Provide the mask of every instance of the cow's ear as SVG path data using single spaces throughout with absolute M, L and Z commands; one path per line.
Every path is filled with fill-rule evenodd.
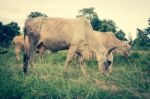
M 42 47 L 43 46 L 43 42 L 40 42 L 37 46 L 38 49 Z

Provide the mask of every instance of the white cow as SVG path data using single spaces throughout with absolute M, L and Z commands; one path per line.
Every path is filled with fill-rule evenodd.
M 99 42 L 96 36 L 97 35 L 93 35 L 93 30 L 91 25 L 89 21 L 88 21 L 84 18 L 68 19 L 58 18 L 38 17 L 36 18 L 26 20 L 25 25 L 25 36 L 26 34 L 29 38 L 29 44 L 30 44 L 29 48 L 26 49 L 24 56 L 24 66 L 23 68 L 25 73 L 27 72 L 28 62 L 31 58 L 35 49 L 41 46 L 43 46 L 47 49 L 53 51 L 65 50 L 68 49 L 68 52 L 66 60 L 64 65 L 65 71 L 67 68 L 67 66 L 71 61 L 74 57 L 75 53 L 80 53 L 80 54 L 85 56 L 84 53 L 90 51 L 95 54 L 99 67 L 104 67 L 105 69 L 109 69 L 108 68 L 111 63 L 111 62 L 108 57 L 112 50 L 113 50 L 117 47 L 113 47 L 109 49 L 106 49 L 101 42 Z M 81 69 L 85 74 L 84 70 L 85 71 L 83 66 L 81 63 Z
M 101 44 L 108 50 L 114 47 L 114 46 L 116 47 L 115 52 L 118 53 L 123 53 L 126 58 L 128 58 L 128 57 L 130 54 L 130 50 L 131 46 L 130 45 L 132 41 L 132 38 L 130 38 L 130 40 L 126 42 L 124 41 L 122 41 L 116 38 L 116 36 L 111 32 L 101 32 L 95 31 L 94 30 L 93 35 L 95 35 L 95 39 L 97 39 L 100 44 Z M 95 57 L 94 53 L 89 49 L 87 48 L 88 49 L 84 50 L 82 54 L 81 54 L 77 52 L 77 56 L 79 57 L 79 62 L 80 64 L 84 64 L 84 60 L 86 59 L 88 60 L 93 57 Z M 106 70 L 109 70 L 108 71 L 108 73 L 111 74 L 112 72 L 113 56 L 113 55 L 110 50 L 110 53 L 108 55 L 109 62 L 111 62 L 109 67 L 108 68 L 108 69 L 105 69 L 108 67 L 104 66 L 100 66 L 100 69 L 103 74 Z M 99 46 L 98 44 L 97 46 Z

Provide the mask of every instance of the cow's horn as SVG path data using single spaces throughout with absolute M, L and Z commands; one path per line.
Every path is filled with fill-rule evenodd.
M 129 32 L 128 38 L 129 40 L 126 42 L 131 45 L 132 43 L 132 37 L 130 33 Z
M 117 46 L 113 47 L 108 50 L 108 54 L 109 54 L 118 47 L 115 47 Z

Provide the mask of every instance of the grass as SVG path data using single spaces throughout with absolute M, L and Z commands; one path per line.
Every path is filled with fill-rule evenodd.
M 127 61 L 120 55 L 115 56 L 113 66 L 114 66 L 112 75 L 108 77 L 109 76 L 104 76 L 99 73 L 98 67 L 95 59 L 87 61 L 87 65 L 86 69 L 88 74 L 86 77 L 82 76 L 79 65 L 76 60 L 71 63 L 68 67 L 68 72 L 63 76 L 63 66 L 66 56 L 66 52 L 61 52 L 50 54 L 45 55 L 43 62 L 38 59 L 38 55 L 35 56 L 34 63 L 34 67 L 32 68 L 30 67 L 27 76 L 22 71 L 22 61 L 16 62 L 14 53 L 11 49 L 9 52 L 0 56 L 0 95 L 1 99 L 148 99 L 150 96 L 150 51 L 133 51 L 131 57 Z

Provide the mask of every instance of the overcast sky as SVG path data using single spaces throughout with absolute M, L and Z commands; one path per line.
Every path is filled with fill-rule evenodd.
M 150 0 L 0 0 L 0 21 L 4 22 L 5 24 L 10 22 L 12 21 L 16 21 L 22 27 L 24 26 L 24 22 L 27 17 L 30 13 L 31 12 L 38 11 L 44 13 L 50 17 L 54 17 L 71 18 L 75 18 L 75 17 L 78 13 L 79 10 L 86 7 L 94 7 L 100 19 L 111 19 L 115 22 L 119 29 L 124 29 L 122 30 L 129 34 L 129 31 L 134 38 L 135 38 L 136 34 L 136 30 L 137 28 L 141 28 L 142 29 L 147 27 L 148 25 L 148 18 L 150 18 Z

